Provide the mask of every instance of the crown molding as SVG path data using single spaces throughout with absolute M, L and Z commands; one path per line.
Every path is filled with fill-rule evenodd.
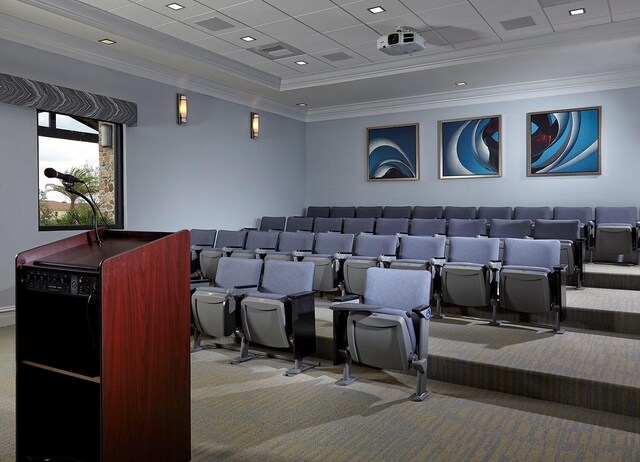
M 312 122 L 416 111 L 420 111 L 473 104 L 479 104 L 581 93 L 636 87 L 640 87 L 640 68 L 629 71 L 595 74 L 584 76 L 553 79 L 467 90 L 412 97 L 314 109 L 309 109 L 307 113 L 306 122 Z

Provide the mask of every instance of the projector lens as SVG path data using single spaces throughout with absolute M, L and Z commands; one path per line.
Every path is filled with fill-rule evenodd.
M 399 43 L 399 34 L 397 33 L 391 33 L 393 34 L 389 34 L 388 37 L 387 41 L 389 45 L 394 45 Z

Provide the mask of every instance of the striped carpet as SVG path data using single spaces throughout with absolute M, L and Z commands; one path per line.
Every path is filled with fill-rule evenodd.
M 348 387 L 338 387 L 332 383 L 340 377 L 341 369 L 325 363 L 320 367 L 290 379 L 282 375 L 290 363 L 272 358 L 259 359 L 238 365 L 228 364 L 237 352 L 219 349 L 198 351 L 192 355 L 192 460 L 197 462 L 288 461 L 514 461 L 640 461 L 640 419 L 429 380 L 428 385 L 434 394 L 421 404 L 406 400 L 413 390 L 414 378 L 405 374 L 355 367 L 354 372 L 360 379 Z M 0 462 L 15 460 L 15 401 L 14 328 L 0 328 Z

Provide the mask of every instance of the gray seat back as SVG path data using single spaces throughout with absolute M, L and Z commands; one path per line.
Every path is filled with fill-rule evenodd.
M 286 226 L 285 231 L 293 232 L 300 231 L 306 231 L 311 232 L 313 228 L 314 218 L 312 217 L 302 217 L 295 216 L 291 217 L 288 217 Z
M 438 219 L 443 218 L 443 206 L 414 206 L 412 214 L 412 218 L 427 219 Z
M 355 218 L 378 218 L 382 217 L 382 213 L 383 209 L 382 206 L 356 206 L 356 211 Z
M 435 218 L 431 219 L 427 218 L 414 218 L 411 220 L 409 234 L 414 235 L 435 236 L 433 235 L 439 234 L 443 235 L 446 234 L 446 220 L 442 218 Z
M 447 262 L 464 262 L 485 265 L 488 261 L 499 259 L 500 244 L 500 240 L 496 238 L 481 238 L 459 237 L 451 237 L 449 240 L 449 246 L 447 258 Z
M 230 230 L 221 230 L 217 233 L 217 237 L 215 247 L 219 249 L 225 247 L 240 248 L 244 248 L 247 237 L 247 231 L 243 230 L 236 231 Z
M 282 216 L 263 216 L 260 221 L 259 230 L 264 231 L 282 231 L 285 229 L 286 217 Z
M 581 225 L 585 225 L 594 220 L 594 213 L 592 207 L 563 207 L 559 206 L 553 208 L 553 220 L 571 220 L 578 219 Z
M 517 238 L 522 239 L 531 235 L 532 227 L 532 221 L 529 219 L 493 219 L 489 228 L 489 236 L 497 238 Z
M 362 233 L 374 233 L 375 219 L 373 218 L 345 218 L 343 224 L 343 233 L 352 234 L 356 235 Z
M 277 251 L 280 252 L 286 252 L 290 253 L 294 251 L 299 251 L 310 252 L 313 250 L 313 246 L 315 235 L 309 232 L 282 232 L 279 239 Z
M 260 292 L 271 294 L 291 295 L 295 293 L 311 291 L 313 282 L 314 267 L 313 263 L 283 261 L 275 260 L 265 261 L 264 268 L 264 272 Z
M 421 305 L 429 305 L 431 290 L 431 280 L 430 273 L 426 271 L 406 271 L 393 269 L 369 268 L 366 275 L 364 298 L 364 303 L 378 306 L 403 310 L 408 312 Z
M 447 236 L 451 236 L 474 237 L 480 235 L 486 234 L 487 222 L 485 219 L 461 219 L 453 218 L 448 220 Z
M 638 211 L 637 207 L 595 207 L 595 220 L 596 226 L 604 224 L 627 224 L 633 227 L 638 219 Z
M 514 208 L 514 212 L 513 219 L 529 219 L 533 222 L 537 219 L 551 219 L 551 211 L 550 207 L 541 207 L 522 206 Z
M 503 207 L 482 206 L 478 208 L 477 218 L 484 218 L 489 222 L 493 219 L 502 219 L 507 220 L 512 218 L 513 213 L 512 208 L 507 206 Z
M 355 206 L 332 206 L 330 212 L 330 217 L 335 218 L 354 218 L 355 216 L 356 210 Z
M 375 226 L 375 234 L 381 235 L 385 235 L 406 234 L 409 232 L 409 224 L 410 220 L 407 218 L 377 218 Z
M 343 219 L 338 217 L 333 218 L 318 217 L 314 218 L 313 231 L 315 233 L 334 232 L 338 233 L 342 232 Z
M 350 234 L 325 233 L 321 233 L 315 235 L 315 242 L 314 253 L 319 254 L 332 255 L 336 253 L 350 253 L 353 251 L 354 235 Z
M 476 219 L 476 208 L 474 207 L 448 206 L 445 206 L 444 213 L 443 217 L 448 220 L 453 218 L 454 219 Z
M 411 218 L 412 210 L 412 206 L 385 206 L 383 209 L 382 218 Z
M 258 231 L 252 230 L 247 233 L 247 238 L 245 244 L 245 249 L 251 251 L 258 249 L 276 249 L 278 240 L 280 233 L 276 231 Z
M 257 288 L 259 284 L 263 264 L 262 260 L 256 259 L 237 259 L 226 257 L 221 257 L 219 261 L 214 283 L 214 287 L 229 288 L 251 285 Z
M 359 234 L 355 239 L 355 250 L 354 255 L 358 256 L 377 257 L 381 255 L 395 255 L 398 242 L 396 235 L 379 235 Z
M 190 230 L 190 245 L 192 246 L 213 247 L 215 241 L 216 235 L 216 229 L 197 229 L 195 228 Z
M 330 215 L 330 207 L 328 206 L 309 206 L 308 208 L 307 206 L 306 216 L 309 217 L 329 217 Z
M 428 260 L 432 258 L 437 258 L 444 257 L 445 251 L 446 238 L 443 236 L 404 236 L 400 239 L 399 254 L 399 259 Z
M 556 240 L 506 239 L 504 248 L 503 261 L 503 266 L 511 266 L 530 267 L 545 268 L 551 273 L 560 263 L 560 241 Z

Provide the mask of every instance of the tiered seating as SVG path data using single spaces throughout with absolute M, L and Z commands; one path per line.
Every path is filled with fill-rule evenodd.
M 364 290 L 366 270 L 371 267 L 378 266 L 381 262 L 381 257 L 388 256 L 395 259 L 398 242 L 398 238 L 394 235 L 377 235 L 361 234 L 356 236 L 355 241 L 355 250 L 353 255 L 341 257 L 344 260 L 342 264 L 343 268 L 344 285 L 346 292 L 351 294 L 364 295 Z
M 215 280 L 219 260 L 223 256 L 228 256 L 236 249 L 243 249 L 245 244 L 247 235 L 247 230 L 231 231 L 233 230 L 220 230 L 217 235 L 214 249 L 204 249 L 200 254 L 200 266 L 204 277 L 211 281 Z
M 313 255 L 303 255 L 303 261 L 315 264 L 313 286 L 313 290 L 321 292 L 330 292 L 338 289 L 340 281 L 344 278 L 339 277 L 339 273 L 342 271 L 341 262 L 336 258 L 336 254 L 347 255 L 351 254 L 353 250 L 354 234 L 321 233 L 316 235 Z
M 375 218 L 345 218 L 343 222 L 343 232 L 348 234 L 352 234 L 356 235 L 362 233 L 373 233 L 375 226 Z
M 313 225 L 313 233 L 334 232 L 341 233 L 343 230 L 343 218 L 337 217 L 332 218 L 326 217 L 315 217 Z
M 407 218 L 378 218 L 376 221 L 374 230 L 376 235 L 385 235 L 408 234 L 409 230 L 409 226 L 410 220 Z
M 192 278 L 198 278 L 202 277 L 202 270 L 200 264 L 200 254 L 203 249 L 213 248 L 216 236 L 216 229 L 194 229 L 196 228 L 190 230 L 190 245 L 191 267 L 190 273 Z
M 260 225 L 258 229 L 261 231 L 285 231 L 285 225 L 287 218 L 283 216 L 273 217 L 275 216 L 263 216 L 260 221 Z
M 624 256 L 632 253 L 636 251 L 638 247 L 638 232 L 640 225 L 638 221 L 638 211 L 637 207 L 596 207 L 595 212 L 595 240 L 594 244 L 595 250 L 598 254 L 614 256 L 620 255 Z
M 289 232 L 304 231 L 311 232 L 313 228 L 314 221 L 314 217 L 307 217 L 291 216 L 293 217 L 288 217 L 286 227 L 284 230 Z
M 561 245 L 561 254 L 560 263 L 566 266 L 566 276 L 575 276 L 575 285 L 577 289 L 582 288 L 584 273 L 584 261 L 585 241 L 581 236 L 581 226 L 579 220 L 536 220 L 534 235 L 534 239 L 550 239 L 559 240 Z
M 313 249 L 314 238 L 314 234 L 309 232 L 289 232 L 285 231 L 280 233 L 276 250 L 274 251 L 260 249 L 257 253 L 265 260 L 283 260 L 292 261 L 295 256 L 301 256 L 306 253 L 311 253 Z
M 276 231 L 264 231 L 250 230 L 247 234 L 246 240 L 243 248 L 239 249 L 231 249 L 230 256 L 233 258 L 255 258 L 258 254 L 258 250 L 266 251 L 270 250 L 274 251 L 276 249 L 280 233 Z

